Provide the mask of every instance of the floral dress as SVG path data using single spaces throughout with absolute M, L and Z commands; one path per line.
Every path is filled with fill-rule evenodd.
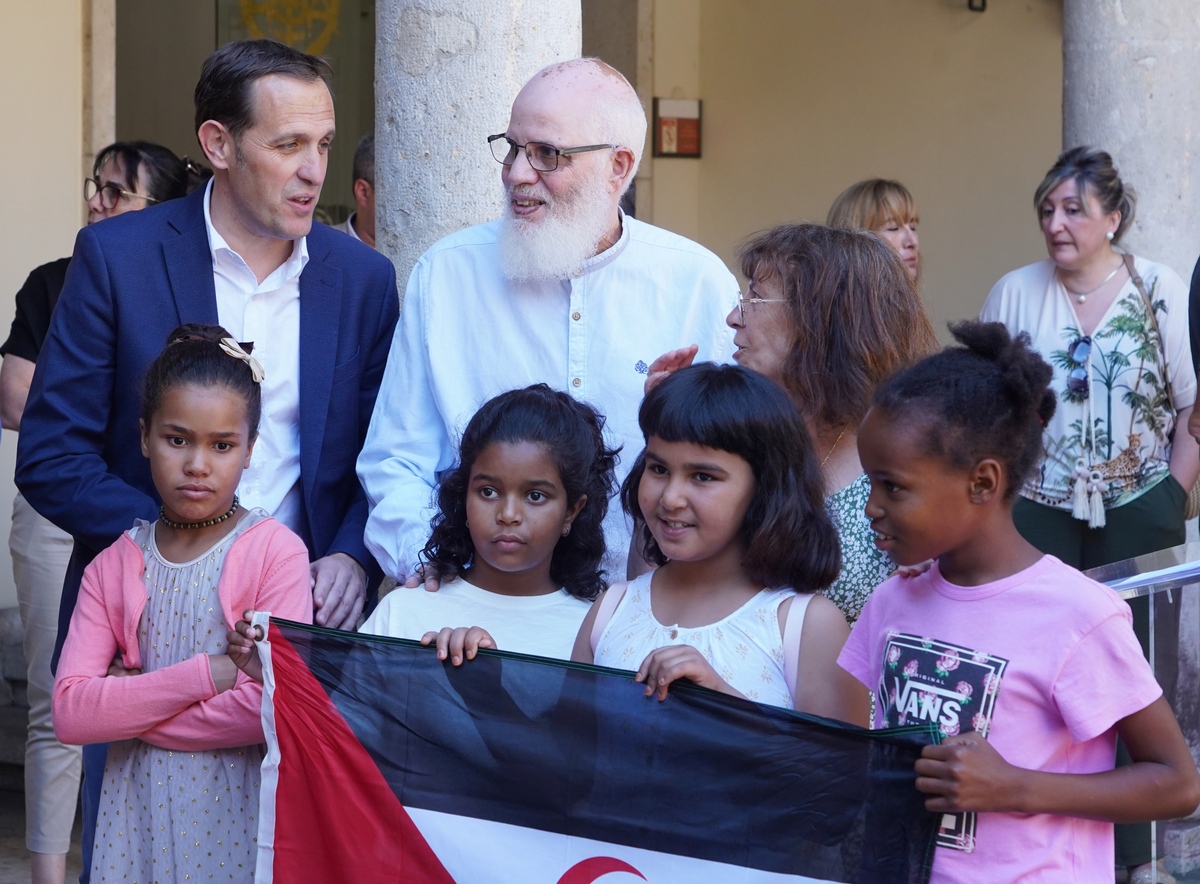
M 979 318 L 1004 323 L 1012 333 L 1029 332 L 1034 347 L 1054 368 L 1052 387 L 1058 397 L 1057 407 L 1043 434 L 1046 457 L 1020 493 L 1031 501 L 1080 514 L 1080 507 L 1092 496 L 1108 510 L 1132 501 L 1167 477 L 1176 412 L 1192 405 L 1197 391 L 1188 335 L 1187 287 L 1173 270 L 1142 258 L 1135 258 L 1135 267 L 1142 278 L 1156 315 L 1157 325 L 1149 319 L 1145 301 L 1132 281 L 1128 280 L 1092 333 L 1085 337 L 1075 312 L 1075 301 L 1061 283 L 1050 259 L 1009 273 L 993 287 Z
M 825 498 L 825 505 L 837 531 L 841 546 L 842 563 L 841 570 L 835 581 L 820 593 L 836 604 L 853 627 L 863 606 L 875 588 L 890 576 L 896 567 L 889 556 L 875 545 L 875 535 L 864 511 L 870 491 L 870 480 L 864 473 L 847 486 Z

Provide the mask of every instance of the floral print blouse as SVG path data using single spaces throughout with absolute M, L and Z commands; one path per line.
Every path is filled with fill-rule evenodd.
M 1193 405 L 1197 391 L 1188 338 L 1187 286 L 1172 269 L 1140 257 L 1133 259 L 1156 313 L 1157 327 L 1149 319 L 1144 299 L 1129 279 L 1090 336 L 1082 335 L 1073 297 L 1062 285 L 1050 259 L 1008 273 L 995 284 L 979 316 L 982 320 L 1003 322 L 1012 333 L 1029 332 L 1034 347 L 1053 366 L 1052 388 L 1058 396 L 1057 407 L 1044 432 L 1045 459 L 1020 493 L 1035 502 L 1066 510 L 1072 508 L 1077 477 L 1100 489 L 1106 510 L 1128 503 L 1167 477 L 1176 412 Z
M 870 480 L 864 473 L 849 485 L 825 498 L 825 505 L 839 536 L 842 556 L 842 568 L 834 583 L 820 592 L 838 606 L 852 627 L 863 606 L 875 588 L 890 576 L 895 567 L 888 555 L 877 548 L 874 542 L 875 536 L 864 510 L 870 491 Z

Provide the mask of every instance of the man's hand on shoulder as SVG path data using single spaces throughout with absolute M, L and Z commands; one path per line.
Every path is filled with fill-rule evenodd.
M 443 580 L 443 576 L 437 567 L 429 563 L 418 566 L 416 571 L 405 579 L 402 584 L 405 588 L 416 588 L 422 586 L 429 592 L 437 592 L 441 587 Z
M 320 626 L 352 631 L 356 629 L 365 604 L 367 576 L 362 566 L 352 557 L 344 553 L 334 553 L 310 564 L 315 617 L 315 622 Z

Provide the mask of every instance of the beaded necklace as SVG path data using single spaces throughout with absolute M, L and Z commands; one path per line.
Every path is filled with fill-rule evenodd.
M 207 528 L 225 521 L 234 515 L 239 505 L 238 496 L 234 495 L 230 510 L 219 516 L 211 519 L 198 522 L 177 522 L 168 518 L 165 513 L 165 505 L 160 505 L 160 521 L 170 528 L 179 530 Z

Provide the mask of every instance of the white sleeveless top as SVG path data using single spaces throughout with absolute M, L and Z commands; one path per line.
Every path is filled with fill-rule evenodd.
M 761 591 L 730 615 L 715 623 L 700 627 L 665 626 L 657 621 L 651 609 L 651 585 L 654 571 L 632 580 L 596 643 L 593 660 L 596 665 L 635 671 L 651 652 L 663 646 L 685 644 L 695 647 L 725 681 L 749 699 L 789 709 L 794 707 L 785 672 L 785 655 L 778 617 L 779 604 L 796 595 L 796 603 L 806 607 L 810 596 L 798 594 L 789 588 Z M 804 618 L 801 608 L 789 615 Z

